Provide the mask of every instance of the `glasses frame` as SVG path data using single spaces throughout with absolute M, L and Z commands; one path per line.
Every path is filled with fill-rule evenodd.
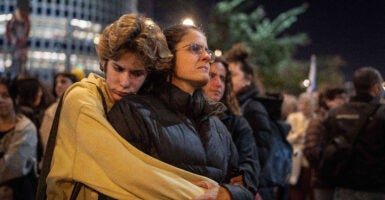
M 201 56 L 203 54 L 203 50 L 205 50 L 208 55 L 209 53 L 210 58 L 209 63 L 212 64 L 215 60 L 215 56 L 214 52 L 207 48 L 206 48 L 202 45 L 195 43 L 191 43 L 174 50 L 176 51 L 175 52 L 183 49 L 187 47 L 190 47 L 186 50 L 188 50 L 192 53 L 198 56 Z M 195 47 L 199 47 L 199 49 L 195 50 L 193 48 Z

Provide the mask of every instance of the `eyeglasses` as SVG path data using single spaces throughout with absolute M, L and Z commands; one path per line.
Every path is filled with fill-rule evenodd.
M 196 55 L 201 56 L 203 53 L 203 51 L 206 51 L 208 55 L 209 53 L 210 58 L 209 62 L 210 64 L 214 62 L 215 58 L 214 52 L 203 46 L 195 43 L 191 43 L 191 44 L 186 45 L 178 49 L 175 49 L 175 51 L 181 50 L 182 48 L 189 47 L 188 50 L 192 53 Z

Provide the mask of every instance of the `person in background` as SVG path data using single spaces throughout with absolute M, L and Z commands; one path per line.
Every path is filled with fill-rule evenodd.
M 12 93 L 16 96 L 16 100 L 17 106 L 20 112 L 21 112 L 26 116 L 31 119 L 31 121 L 35 124 L 36 128 L 40 128 L 44 112 L 47 106 L 44 101 L 43 96 L 43 87 L 39 80 L 35 78 L 31 77 L 25 77 L 27 78 L 17 79 L 13 84 Z
M 379 101 L 384 95 L 384 89 L 382 86 L 383 78 L 379 71 L 372 67 L 362 67 L 354 71 L 353 76 L 353 83 L 355 91 L 355 95 L 351 97 L 349 102 L 343 104 L 333 109 L 329 110 L 327 118 L 323 122 L 324 129 L 320 129 L 322 136 L 321 144 L 337 136 L 350 135 L 355 134 L 356 136 L 353 141 L 348 143 L 352 145 L 351 152 L 349 158 L 338 173 L 332 180 L 325 174 L 319 174 L 319 178 L 325 181 L 330 180 L 335 187 L 333 199 L 337 200 L 380 199 L 385 199 L 385 159 L 384 155 L 385 149 L 385 139 L 384 135 L 385 129 L 385 106 Z M 342 145 L 347 145 L 346 142 L 341 141 Z M 335 168 L 331 173 L 337 172 Z
M 311 187 L 313 188 L 314 200 L 329 200 L 333 199 L 333 195 L 334 191 L 333 187 L 328 185 L 320 180 L 318 176 L 317 170 L 319 162 L 319 157 L 321 152 L 320 143 L 321 139 L 320 130 L 323 130 L 322 123 L 326 118 L 329 110 L 337 107 L 342 105 L 348 101 L 348 94 L 346 90 L 342 87 L 329 86 L 322 90 L 318 98 L 318 108 L 314 117 L 310 119 L 310 121 L 306 131 L 303 152 L 310 165 L 312 169 Z
M 147 199 L 191 199 L 207 193 L 208 184 L 218 187 L 217 183 L 202 176 L 196 175 L 172 166 L 145 154 L 133 146 L 117 133 L 106 118 L 106 114 L 114 104 L 129 94 L 137 93 L 147 77 L 149 72 L 155 69 L 169 67 L 172 57 L 165 38 L 160 28 L 153 20 L 133 14 L 125 14 L 105 28 L 99 39 L 96 50 L 100 60 L 100 67 L 106 77 L 104 78 L 92 73 L 81 81 L 74 84 L 64 93 L 55 146 L 50 170 L 47 179 L 40 179 L 39 188 L 43 188 L 45 181 L 47 185 L 47 199 L 66 199 L 80 197 L 84 199 L 128 199 L 132 200 Z M 40 194 L 37 199 L 41 199 L 45 194 Z M 195 181 L 199 182 L 202 186 L 197 186 Z
M 197 199 L 207 198 L 212 195 L 215 199 L 253 199 L 253 195 L 246 188 L 241 185 L 228 184 L 231 178 L 239 176 L 237 150 L 225 125 L 219 120 L 218 115 L 222 114 L 225 108 L 223 104 L 208 100 L 201 89 L 208 81 L 210 64 L 215 58 L 213 52 L 208 49 L 206 36 L 198 27 L 185 25 L 175 25 L 163 30 L 169 48 L 173 55 L 172 65 L 165 68 L 154 69 L 149 73 L 146 81 L 137 95 L 130 95 L 124 98 L 112 108 L 108 114 L 108 119 L 116 130 L 139 149 L 146 153 L 167 163 L 193 173 L 207 177 L 221 184 L 221 185 L 203 183 L 209 192 Z
M 301 93 L 298 98 L 298 112 L 290 113 L 287 118 L 287 122 L 291 125 L 291 129 L 288 135 L 287 140 L 291 143 L 294 152 L 292 169 L 289 181 L 290 184 L 289 189 L 289 195 L 291 199 L 305 200 L 312 197 L 310 182 L 311 176 L 311 169 L 307 160 L 303 154 L 303 148 L 305 140 L 306 130 L 308 126 L 310 119 L 314 117 L 315 113 L 315 109 L 316 101 L 312 96 L 307 93 Z
M 286 189 L 288 176 L 290 173 L 291 166 L 292 148 L 286 138 L 291 126 L 281 119 L 281 108 L 283 100 L 281 94 L 269 94 L 264 92 L 260 81 L 254 71 L 254 66 L 248 60 L 249 53 L 244 44 L 234 44 L 230 50 L 225 53 L 226 60 L 229 64 L 229 69 L 231 73 L 231 77 L 234 91 L 241 108 L 241 112 L 252 128 L 254 137 L 258 150 L 259 161 L 261 168 L 261 172 L 259 178 L 259 183 L 258 192 L 263 199 L 287 199 Z
M 245 118 L 241 115 L 239 106 L 232 88 L 231 75 L 228 68 L 228 64 L 222 58 L 216 57 L 214 62 L 210 64 L 210 73 L 209 71 L 210 78 L 209 82 L 202 88 L 206 96 L 212 100 L 223 103 L 227 108 L 225 115 L 220 120 L 225 124 L 231 134 L 238 151 L 239 157 L 239 166 L 242 176 L 233 178 L 231 179 L 231 183 L 237 183 L 242 185 L 249 189 L 254 194 L 256 194 L 258 186 L 258 180 L 260 169 L 257 149 L 254 140 L 252 129 Z
M 35 125 L 31 121 L 31 120 L 19 112 L 16 111 L 15 98 L 10 93 L 11 88 L 10 83 L 7 79 L 0 79 L 0 199 L 8 200 L 33 200 L 35 196 L 37 181 L 36 171 L 37 163 L 36 150 L 37 152 L 37 133 Z
M 282 114 L 282 119 L 285 120 L 286 120 L 288 115 L 292 113 L 297 112 L 298 108 L 297 109 L 298 105 L 297 98 L 295 95 L 291 94 L 283 94 Z
M 39 131 L 41 140 L 43 147 L 43 152 L 45 151 L 49 135 L 53 121 L 58 104 L 58 102 L 68 87 L 70 86 L 74 83 L 78 81 L 78 80 L 72 73 L 62 72 L 57 74 L 56 74 L 54 78 L 53 89 L 53 93 L 57 100 L 57 101 L 47 108 L 44 115 L 41 126 Z
M 15 95 L 17 109 L 23 114 L 29 118 L 34 124 L 38 132 L 41 126 L 45 111 L 50 104 L 52 103 L 50 99 L 51 95 L 47 94 L 47 90 L 40 81 L 39 79 L 31 77 L 23 77 L 25 78 L 15 79 L 12 85 L 12 90 L 11 92 L 14 97 Z M 40 134 L 38 134 L 37 157 L 39 163 L 42 159 L 43 153 L 43 146 Z

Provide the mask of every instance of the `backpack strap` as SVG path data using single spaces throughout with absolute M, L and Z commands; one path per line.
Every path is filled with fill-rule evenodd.
M 64 94 L 60 99 L 56 110 L 55 115 L 47 143 L 47 147 L 45 153 L 43 161 L 43 165 L 40 173 L 38 186 L 36 194 L 36 200 L 42 200 L 46 199 L 46 192 L 47 186 L 46 179 L 50 170 L 52 158 L 56 141 L 59 119 L 61 111 L 63 99 Z
M 36 195 L 36 200 L 43 200 L 47 199 L 46 193 L 47 187 L 46 179 L 50 171 L 53 154 L 56 142 L 58 128 L 60 115 L 62 108 L 62 106 L 64 95 L 60 98 L 55 114 L 55 115 L 47 143 L 47 148 L 44 157 L 43 164 L 40 176 L 39 177 L 39 181 L 37 190 Z M 101 98 L 105 115 L 107 118 L 107 105 L 102 91 L 95 83 L 89 82 L 87 82 L 95 85 L 99 94 Z M 71 195 L 71 199 L 76 199 L 77 196 L 79 192 L 80 188 L 83 184 L 79 182 L 75 182 L 75 186 Z M 98 193 L 102 200 L 103 199 L 108 199 L 104 194 Z
M 351 144 L 354 145 L 359 133 L 363 132 L 363 131 L 366 127 L 373 116 L 381 105 L 380 103 L 379 105 L 371 106 L 373 107 L 369 110 L 368 115 L 365 116 L 365 119 L 360 121 L 361 123 L 356 127 L 359 127 L 353 130 L 355 131 L 351 134 L 347 134 L 346 137 Z M 334 140 L 335 143 L 338 144 L 340 143 L 339 139 L 341 138 L 339 137 L 335 137 Z

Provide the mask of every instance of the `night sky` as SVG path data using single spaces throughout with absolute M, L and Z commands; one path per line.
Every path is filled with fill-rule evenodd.
M 366 66 L 371 66 L 380 70 L 383 76 L 385 76 L 385 0 L 253 0 L 252 4 L 256 7 L 263 4 L 267 16 L 270 20 L 276 18 L 279 14 L 292 8 L 297 7 L 306 2 L 309 7 L 304 13 L 298 16 L 298 21 L 293 24 L 284 34 L 306 33 L 310 40 L 310 44 L 304 47 L 300 47 L 295 56 L 299 60 L 309 60 L 312 54 L 319 56 L 324 55 L 339 55 L 348 63 L 343 69 L 346 75 L 346 79 L 350 80 L 352 72 L 359 67 Z M 220 0 L 196 0 L 192 1 L 178 0 L 171 1 L 167 0 L 155 0 L 152 8 L 154 12 L 154 18 L 158 21 L 169 23 L 181 18 L 188 12 L 197 19 L 199 23 L 206 23 L 205 19 L 210 11 L 210 7 Z M 192 9 L 198 6 L 199 10 Z M 195 3 L 195 7 L 190 5 Z
M 309 6 L 305 13 L 299 15 L 298 20 L 286 33 L 297 33 L 302 32 L 307 33 L 311 41 L 310 45 L 300 48 L 296 56 L 301 59 L 310 58 L 311 54 L 322 55 L 340 55 L 343 59 L 347 61 L 347 66 L 343 69 L 347 76 L 348 81 L 354 69 L 364 66 L 371 66 L 380 70 L 383 76 L 385 75 L 385 0 L 351 0 L 347 1 L 337 0 L 318 0 L 316 1 L 307 1 Z M 275 18 L 279 13 L 298 6 L 306 1 L 284 0 L 283 1 L 273 0 L 260 0 L 259 2 L 263 5 L 269 18 Z

